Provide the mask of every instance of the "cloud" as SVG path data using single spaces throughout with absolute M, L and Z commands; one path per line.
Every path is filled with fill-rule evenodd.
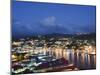
M 41 22 L 42 24 L 47 26 L 51 26 L 55 25 L 56 19 L 56 17 L 55 16 L 51 16 L 49 17 L 48 17 L 42 20 Z

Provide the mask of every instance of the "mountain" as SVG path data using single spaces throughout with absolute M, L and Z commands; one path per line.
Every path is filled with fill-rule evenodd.
M 53 37 L 60 37 L 58 38 L 65 37 L 70 37 L 74 35 L 70 34 L 67 34 L 55 33 L 51 33 L 53 34 L 47 34 L 42 36 L 50 38 Z
M 88 33 L 90 34 L 85 34 L 75 35 L 74 38 L 77 39 L 88 39 L 88 40 L 92 39 L 96 39 L 96 33 Z

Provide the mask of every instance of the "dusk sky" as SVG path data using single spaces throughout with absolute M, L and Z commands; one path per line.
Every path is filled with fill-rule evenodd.
M 30 2 L 14 1 L 12 3 L 12 35 L 13 37 L 17 37 L 30 36 L 36 34 L 44 34 L 59 33 L 66 34 L 64 33 L 68 34 L 83 33 L 88 33 L 95 32 L 96 20 L 96 7 L 94 6 L 75 5 L 67 4 L 63 4 L 47 3 Z

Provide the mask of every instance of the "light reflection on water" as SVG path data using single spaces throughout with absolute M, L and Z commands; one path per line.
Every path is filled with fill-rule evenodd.
M 96 55 L 90 55 L 86 53 L 77 52 L 67 51 L 66 55 L 67 53 L 67 58 L 70 64 L 71 63 L 72 63 L 77 67 L 82 70 L 83 69 L 95 69 L 96 67 Z
M 49 52 L 48 54 L 46 53 L 48 55 L 50 53 L 51 54 L 54 56 L 57 58 L 59 58 L 63 57 L 68 60 L 69 65 L 70 64 L 74 64 L 78 69 L 82 70 L 86 69 L 84 70 L 89 69 L 95 69 L 96 67 L 96 55 L 90 55 L 86 53 L 82 52 L 76 52 L 72 50 L 64 50 L 62 51 L 61 49 L 57 49 L 57 51 L 56 51 L 52 54 L 52 52 L 51 53 L 50 52 L 49 50 Z

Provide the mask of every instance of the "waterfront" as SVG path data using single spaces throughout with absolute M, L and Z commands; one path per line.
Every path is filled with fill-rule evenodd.
M 55 51 L 55 54 L 54 52 L 52 56 L 55 56 L 57 58 L 62 58 L 63 57 L 67 60 L 68 60 L 69 65 L 70 64 L 74 64 L 75 66 L 76 67 L 80 70 L 84 70 L 95 69 L 96 67 L 96 54 L 92 54 L 80 51 L 81 50 L 74 51 L 70 49 L 63 50 L 61 49 L 56 49 L 61 51 Z M 47 55 L 51 53 L 49 52 L 43 51 L 45 52 L 42 52 Z M 47 53 L 48 54 L 46 54 L 46 53 Z
M 25 38 L 13 41 L 12 44 L 12 73 L 17 74 L 35 73 L 50 72 L 70 71 L 86 70 L 95 69 L 96 69 L 96 45 L 95 40 L 94 38 L 88 39 L 79 39 L 74 36 L 70 37 L 49 37 L 51 38 L 44 36 L 37 36 L 37 38 Z M 87 34 L 83 36 L 87 36 L 89 34 Z M 79 37 L 82 35 L 78 36 Z M 90 33 L 89 35 L 91 35 Z

